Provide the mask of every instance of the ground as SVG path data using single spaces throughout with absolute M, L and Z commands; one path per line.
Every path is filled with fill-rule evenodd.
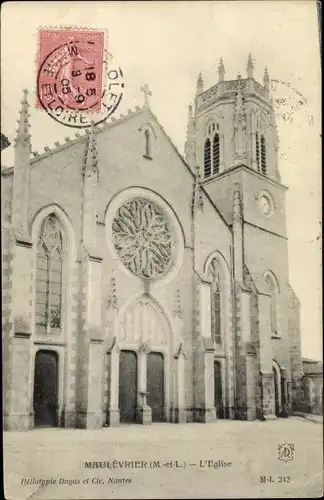
M 42 429 L 24 433 L 4 432 L 5 497 L 9 500 L 36 499 L 106 499 L 127 498 L 131 499 L 156 498 L 267 498 L 272 497 L 303 498 L 323 496 L 322 418 L 292 417 L 265 422 L 220 421 L 209 424 L 154 424 L 150 426 L 133 425 L 95 430 Z M 284 443 L 294 444 L 294 452 L 289 461 L 278 460 L 278 445 Z M 33 484 L 21 484 L 24 479 L 34 480 L 56 480 L 56 484 L 41 486 Z M 85 468 L 85 462 L 106 462 L 111 468 Z M 133 468 L 119 468 L 132 460 Z M 113 483 L 116 477 L 124 482 Z M 261 482 L 261 476 L 265 476 L 267 482 Z

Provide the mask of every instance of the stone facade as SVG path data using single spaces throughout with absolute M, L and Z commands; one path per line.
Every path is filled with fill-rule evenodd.
M 7 430 L 26 430 L 38 425 L 91 428 L 115 426 L 126 420 L 148 425 L 154 420 L 174 422 L 211 422 L 219 418 L 264 419 L 290 415 L 294 405 L 298 407 L 302 374 L 298 302 L 288 282 L 288 259 L 285 210 L 285 187 L 280 184 L 276 150 L 277 138 L 266 74 L 263 87 L 254 80 L 250 60 L 247 79 L 225 82 L 222 62 L 219 83 L 204 93 L 201 75 L 198 82 L 194 108 L 190 105 L 184 161 L 145 101 L 145 105 L 71 140 L 41 154 L 31 154 L 27 94 L 23 98 L 15 150 L 15 166 L 2 171 L 2 226 L 4 389 L 4 425 Z M 45 218 L 51 219 L 56 228 L 46 236 L 57 251 L 40 244 Z M 261 133 L 261 148 L 257 157 L 254 143 Z M 215 139 L 208 153 L 207 136 Z

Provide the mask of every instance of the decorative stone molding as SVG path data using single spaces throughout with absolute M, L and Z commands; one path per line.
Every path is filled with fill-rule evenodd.
M 112 276 L 110 282 L 110 287 L 107 300 L 107 309 L 119 310 L 118 309 L 118 301 L 116 289 L 116 280 L 114 276 Z
M 175 317 L 178 317 L 182 319 L 183 315 L 181 304 L 180 291 L 178 288 L 176 291 L 174 305 L 173 311 Z
M 192 208 L 192 212 L 193 214 L 198 210 L 203 212 L 204 204 L 201 187 L 201 178 L 199 168 L 200 167 L 196 166 L 196 170 L 194 182 L 193 193 Z

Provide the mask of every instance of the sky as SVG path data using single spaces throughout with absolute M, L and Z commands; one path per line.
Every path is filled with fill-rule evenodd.
M 125 84 L 124 96 L 115 116 L 143 103 L 142 85 L 148 84 L 152 93 L 150 100 L 152 110 L 179 150 L 183 154 L 189 101 L 193 101 L 198 73 L 202 72 L 206 89 L 218 82 L 217 69 L 219 58 L 223 58 L 226 71 L 225 79 L 236 79 L 238 72 L 245 78 L 248 53 L 252 54 L 255 67 L 255 77 L 261 84 L 265 66 L 267 66 L 270 79 L 277 82 L 272 91 L 273 98 L 285 98 L 290 105 L 299 96 L 304 104 L 292 114 L 290 122 L 284 121 L 285 106 L 276 109 L 280 143 L 279 164 L 283 184 L 289 187 L 287 195 L 287 222 L 289 243 L 290 281 L 301 302 L 302 353 L 304 357 L 322 359 L 321 234 L 321 73 L 317 13 L 315 1 L 243 1 L 185 2 L 11 2 L 2 5 L 1 55 L 2 75 L 2 131 L 13 141 L 15 134 L 22 91 L 25 87 L 30 91 L 32 147 L 41 154 L 43 148 L 74 134 L 73 130 L 55 122 L 43 111 L 35 108 L 37 37 L 38 28 L 77 27 L 109 30 L 109 49 L 116 63 L 123 69 Z M 2 165 L 13 165 L 13 148 L 9 147 L 2 155 Z

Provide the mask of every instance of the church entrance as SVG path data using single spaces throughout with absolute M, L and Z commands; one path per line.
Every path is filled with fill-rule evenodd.
M 147 357 L 147 404 L 151 407 L 152 411 L 152 422 L 160 422 L 164 420 L 164 359 L 162 354 L 157 352 L 150 352 Z
M 134 351 L 121 350 L 120 354 L 119 375 L 119 400 L 120 422 L 125 423 L 129 423 L 136 422 L 137 391 L 137 357 Z
M 56 427 L 58 424 L 58 406 L 57 402 L 58 398 L 58 356 L 56 352 L 52 351 L 41 350 L 36 353 L 35 362 L 34 387 L 33 407 L 34 409 L 34 419 L 35 427 Z
M 216 418 L 221 419 L 225 418 L 224 417 L 223 393 L 222 382 L 222 366 L 220 362 L 218 361 L 214 361 L 214 391 L 216 414 Z

